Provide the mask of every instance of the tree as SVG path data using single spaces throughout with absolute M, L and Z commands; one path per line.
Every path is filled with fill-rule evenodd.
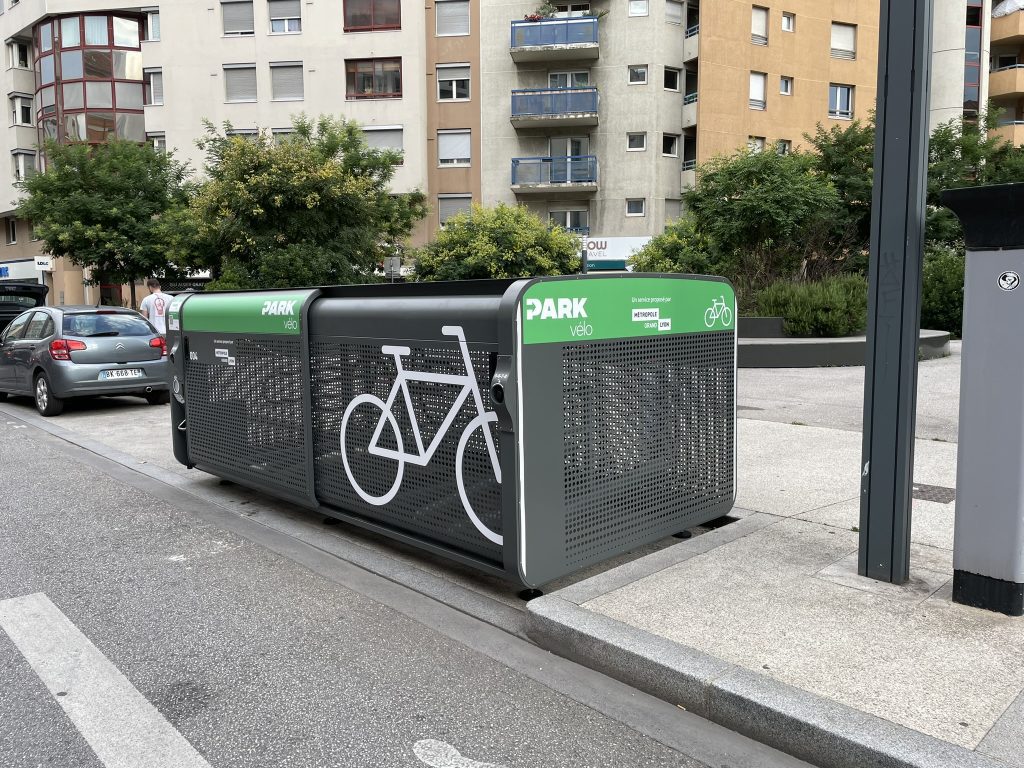
M 211 269 L 214 289 L 272 288 L 371 281 L 384 257 L 400 253 L 414 223 L 426 215 L 425 196 L 419 191 L 394 195 L 388 187 L 402 156 L 397 151 L 369 149 L 356 122 L 322 116 L 314 123 L 302 115 L 294 121 L 294 132 L 280 143 L 267 133 L 245 138 L 223 134 L 207 123 L 207 136 L 198 143 L 207 152 L 206 171 L 208 178 L 190 204 L 188 215 L 178 222 L 177 247 L 193 267 Z
M 493 209 L 474 205 L 471 210 L 450 218 L 434 240 L 422 249 L 418 257 L 415 271 L 417 279 L 426 281 L 525 277 L 577 273 L 580 267 L 581 244 L 578 237 L 558 227 L 549 228 L 525 207 L 500 204 Z
M 18 216 L 30 220 L 44 252 L 69 259 L 72 263 L 88 268 L 110 282 L 131 284 L 132 305 L 136 304 L 135 281 L 151 274 L 166 274 L 168 267 L 168 243 L 161 220 L 169 212 L 184 205 L 187 199 L 189 170 L 169 154 L 155 152 L 152 146 L 121 140 L 115 140 L 99 145 L 45 143 L 46 171 L 32 176 L 19 185 L 27 193 L 18 206 Z
M 629 258 L 634 271 L 655 273 L 720 274 L 728 270 L 728 265 L 720 260 L 721 253 L 712 253 L 711 242 L 697 232 L 696 224 L 692 216 L 687 215 L 667 225 L 663 233 L 654 237 Z
M 837 226 L 852 233 L 855 247 L 865 249 L 869 246 L 872 198 L 875 127 L 872 120 L 866 123 L 854 121 L 845 127 L 835 125 L 826 131 L 819 123 L 814 134 L 804 134 L 804 139 L 815 149 L 816 169 L 831 182 L 839 197 L 840 203 Z

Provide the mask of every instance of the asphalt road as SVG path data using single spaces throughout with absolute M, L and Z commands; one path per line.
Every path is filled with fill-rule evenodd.
M 613 681 L 539 650 L 527 641 L 290 536 L 239 516 L 218 516 L 190 495 L 7 415 L 0 414 L 0 764 L 6 768 L 205 768 L 406 766 L 531 768 L 652 766 L 777 767 L 805 765 Z

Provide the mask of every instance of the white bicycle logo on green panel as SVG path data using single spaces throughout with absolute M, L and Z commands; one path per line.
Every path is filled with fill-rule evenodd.
M 473 367 L 463 329 L 459 326 L 444 326 L 441 333 L 457 338 L 466 371 L 464 375 L 411 371 L 403 369 L 402 358 L 411 354 L 410 347 L 385 345 L 381 347 L 382 354 L 394 356 L 397 376 L 386 401 L 371 394 L 357 395 L 346 408 L 341 422 L 340 437 L 343 465 L 349 481 L 361 499 L 372 505 L 383 506 L 390 502 L 400 490 L 406 462 L 420 467 L 429 464 L 466 400 L 472 396 L 477 413 L 463 431 L 456 453 L 455 470 L 460 499 L 469 518 L 480 533 L 491 542 L 502 546 L 503 537 L 486 526 L 473 509 L 466 492 L 463 471 L 464 452 L 475 429 L 482 429 L 495 480 L 501 484 L 501 470 L 489 424 L 497 422 L 497 413 L 486 411 Z M 398 464 L 395 481 L 387 492 L 377 497 L 360 488 L 352 472 L 347 453 L 345 436 L 349 420 L 357 407 L 365 404 L 378 408 L 381 413 L 367 449 L 368 454 L 395 460 Z M 425 448 L 407 382 L 418 381 L 461 386 L 460 391 L 444 420 L 429 445 Z M 402 394 L 416 444 L 414 452 L 405 452 L 398 422 L 392 411 L 399 393 Z M 381 446 L 380 440 L 385 424 L 391 427 L 397 449 Z
M 725 302 L 724 295 L 720 295 L 719 298 L 712 301 L 712 306 L 705 311 L 704 318 L 705 325 L 709 328 L 713 328 L 720 319 L 722 323 L 723 327 L 728 327 L 732 321 L 732 309 L 727 306 Z

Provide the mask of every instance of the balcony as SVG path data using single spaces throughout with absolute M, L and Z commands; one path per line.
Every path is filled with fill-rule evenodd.
M 685 95 L 683 100 L 682 121 L 683 128 L 689 128 L 697 125 L 697 102 L 698 94 L 696 92 Z
M 598 90 L 592 86 L 571 88 L 527 89 L 513 90 L 511 96 L 511 122 L 516 128 L 529 127 L 555 127 L 596 126 L 598 122 Z
M 1024 44 L 1024 11 L 1019 11 L 991 20 L 991 45 L 1019 45 Z
M 994 99 L 1004 99 L 1024 97 L 1024 65 L 1019 64 L 991 71 L 989 82 L 989 98 Z
M 595 60 L 599 58 L 600 52 L 597 19 L 592 17 L 578 18 L 558 18 L 535 21 L 512 21 L 510 55 L 516 63 L 542 61 Z
M 542 195 L 551 198 L 582 197 L 595 193 L 598 189 L 598 165 L 596 156 L 563 156 L 561 157 L 537 157 L 513 158 L 511 162 L 511 190 L 517 194 Z
M 688 62 L 697 58 L 699 53 L 699 33 L 700 27 L 698 23 L 686 29 L 684 38 L 683 57 L 683 62 Z
M 1024 145 L 1024 120 L 1001 120 L 997 128 L 993 131 L 993 135 L 1004 139 L 1016 146 Z
M 684 160 L 681 167 L 681 175 L 680 184 L 683 191 L 696 187 L 696 172 L 697 162 L 695 158 L 689 160 Z

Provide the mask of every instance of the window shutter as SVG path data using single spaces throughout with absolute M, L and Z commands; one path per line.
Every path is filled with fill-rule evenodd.
M 223 16 L 223 30 L 225 34 L 254 33 L 254 19 L 253 4 L 252 0 L 245 2 L 222 2 Z
M 766 98 L 766 75 L 762 73 L 751 73 L 750 78 L 749 99 L 752 106 L 764 106 Z
M 468 130 L 458 132 L 438 132 L 438 148 L 439 160 L 452 162 L 468 160 L 471 156 L 471 134 Z
M 675 0 L 667 0 L 666 5 L 666 22 L 681 25 L 683 20 L 683 4 Z
M 447 80 L 470 79 L 470 67 L 466 66 L 464 67 L 439 67 L 437 70 L 437 76 L 439 80 Z
M 472 196 L 461 196 L 459 197 L 439 197 L 438 202 L 439 220 L 442 225 L 451 217 L 461 212 L 470 210 L 472 205 Z
M 403 128 L 392 128 L 390 129 L 364 129 L 364 137 L 369 147 L 373 149 L 391 149 L 401 151 L 403 150 Z
M 436 35 L 468 35 L 470 31 L 469 16 L 469 0 L 444 0 L 435 3 L 436 25 Z
M 752 10 L 752 24 L 751 33 L 753 37 L 766 38 L 768 25 L 768 11 L 764 8 L 754 7 Z
M 255 101 L 257 97 L 257 80 L 255 67 L 244 67 L 240 68 L 226 68 L 224 72 L 226 88 L 226 101 Z
M 303 70 L 301 63 L 284 66 L 271 66 L 272 98 L 276 100 L 300 100 L 304 98 Z
M 149 73 L 151 92 L 152 104 L 157 105 L 162 105 L 164 99 L 162 77 L 162 71 L 157 71 Z
M 833 56 L 843 58 L 852 58 L 855 51 L 855 26 L 846 24 L 833 23 L 831 27 L 831 47 Z
M 270 19 L 300 18 L 301 14 L 300 0 L 269 0 L 269 7 Z

